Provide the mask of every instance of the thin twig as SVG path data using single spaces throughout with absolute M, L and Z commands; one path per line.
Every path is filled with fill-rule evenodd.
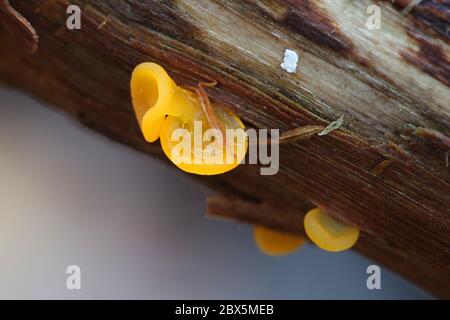
M 225 135 L 225 129 L 222 123 L 218 119 L 211 104 L 210 100 L 204 88 L 205 87 L 212 87 L 218 84 L 214 81 L 209 83 L 203 82 L 199 82 L 198 87 L 189 86 L 185 88 L 196 92 L 199 97 L 202 107 L 204 113 L 207 119 L 208 123 L 211 128 L 220 130 Z
M 280 143 L 288 143 L 302 140 L 306 140 L 310 138 L 315 134 L 320 132 L 326 128 L 324 126 L 316 125 L 308 125 L 306 126 L 300 127 L 290 130 L 284 132 L 280 135 L 279 140 Z

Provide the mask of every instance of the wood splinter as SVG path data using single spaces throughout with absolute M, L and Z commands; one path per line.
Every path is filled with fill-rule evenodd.
M 392 164 L 393 160 L 391 159 L 386 159 L 380 163 L 374 168 L 372 169 L 371 174 L 375 176 L 377 176 L 381 174 L 388 166 Z
M 285 207 L 281 208 L 274 204 L 263 202 L 254 202 L 234 196 L 218 195 L 207 199 L 207 214 L 209 217 L 218 218 L 235 221 L 241 223 L 243 222 L 248 224 L 264 226 L 277 231 L 297 235 L 305 235 L 303 223 L 303 215 L 310 207 L 305 205 L 300 208 Z
M 199 82 L 197 87 L 189 86 L 183 87 L 189 90 L 196 92 L 201 102 L 202 108 L 207 120 L 210 127 L 216 129 L 220 130 L 226 138 L 225 129 L 223 125 L 217 118 L 214 111 L 209 98 L 206 92 L 204 87 L 213 87 L 217 85 L 217 81 L 214 80 L 210 82 Z
M 325 128 L 324 126 L 316 125 L 306 125 L 308 126 L 299 127 L 282 133 L 279 138 L 279 142 L 282 143 L 287 143 L 306 140 L 310 139 L 312 136 L 324 130 Z
M 110 20 L 110 16 L 109 15 L 97 26 L 97 30 L 99 30 L 103 28 L 109 21 Z
M 344 119 L 343 115 L 336 120 L 332 122 L 327 126 L 317 125 L 309 125 L 301 127 L 296 128 L 282 133 L 279 138 L 279 143 L 288 142 L 286 143 L 302 140 L 306 140 L 310 139 L 313 135 L 318 134 L 316 135 L 322 136 L 326 135 L 335 130 L 339 129 L 342 126 Z M 271 143 L 276 143 L 276 141 L 271 141 Z
M 422 0 L 411 0 L 411 2 L 399 13 L 404 16 L 405 15 L 412 11 L 417 5 L 419 5 Z

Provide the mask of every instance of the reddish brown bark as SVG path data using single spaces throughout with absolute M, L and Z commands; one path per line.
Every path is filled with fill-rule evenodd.
M 205 89 L 212 101 L 232 108 L 250 128 L 278 128 L 283 132 L 306 126 L 323 127 L 341 115 L 346 117 L 342 128 L 329 134 L 280 145 L 280 172 L 274 176 L 260 176 L 258 166 L 243 165 L 230 173 L 213 177 L 197 177 L 226 196 L 210 201 L 210 213 L 250 223 L 261 224 L 289 232 L 302 232 L 302 217 L 306 210 L 316 205 L 323 205 L 331 215 L 361 228 L 361 238 L 356 248 L 440 296 L 450 297 L 450 172 L 447 155 L 450 148 L 449 38 L 442 25 L 448 23 L 448 1 L 424 1 L 404 17 L 398 11 L 406 5 L 402 2 L 393 7 L 390 1 L 376 3 L 382 8 L 382 30 L 373 32 L 365 30 L 366 9 L 373 1 L 310 1 L 306 0 L 250 1 L 138 1 L 74 0 L 82 9 L 82 30 L 69 32 L 65 27 L 67 1 L 53 1 L 45 5 L 40 0 L 25 1 L 11 1 L 11 5 L 27 19 L 39 36 L 39 45 L 35 55 L 29 55 L 19 46 L 24 36 L 9 34 L 3 19 L 0 34 L 0 77 L 4 83 L 18 87 L 65 111 L 90 127 L 126 144 L 161 157 L 160 145 L 146 143 L 142 137 L 133 114 L 129 96 L 129 80 L 132 69 L 140 62 L 153 61 L 163 65 L 181 86 L 195 85 L 201 80 L 216 79 L 217 87 Z M 285 47 L 295 50 L 301 55 L 297 74 L 287 74 L 279 67 Z

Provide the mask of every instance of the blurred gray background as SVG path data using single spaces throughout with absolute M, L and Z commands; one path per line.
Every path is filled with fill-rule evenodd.
M 279 258 L 267 257 L 260 253 L 253 242 L 251 226 L 205 218 L 205 197 L 212 192 L 195 183 L 172 167 L 84 128 L 65 116 L 18 92 L 0 88 L 0 299 L 26 298 L 53 298 L 70 299 L 89 298 L 151 299 L 155 298 L 278 299 L 430 299 L 430 295 L 382 267 L 382 290 L 368 290 L 366 286 L 366 266 L 375 263 L 353 252 L 335 254 L 324 252 L 308 244 L 295 254 Z M 82 289 L 69 291 L 66 287 L 66 267 L 73 264 L 80 265 L 82 274 Z

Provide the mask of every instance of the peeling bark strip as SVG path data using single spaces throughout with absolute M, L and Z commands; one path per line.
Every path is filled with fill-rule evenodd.
M 216 196 L 207 199 L 207 212 L 209 216 L 234 220 L 240 222 L 259 225 L 283 232 L 300 235 L 304 235 L 303 218 L 303 212 L 295 208 L 284 208 L 283 210 L 278 207 L 265 203 L 257 203 L 233 197 Z
M 0 80 L 25 90 L 66 111 L 88 126 L 126 144 L 160 157 L 163 153 L 156 144 L 147 144 L 142 137 L 131 107 L 129 88 L 130 73 L 139 62 L 152 61 L 161 64 L 180 85 L 191 86 L 207 79 L 218 80 L 214 90 L 206 89 L 211 101 L 232 108 L 249 127 L 281 129 L 289 143 L 280 144 L 280 172 L 274 176 L 259 176 L 259 166 L 241 165 L 233 172 L 213 177 L 195 177 L 201 182 L 211 186 L 227 197 L 227 201 L 209 202 L 210 213 L 292 232 L 301 232 L 303 215 L 310 208 L 321 204 L 330 215 L 360 228 L 362 234 L 356 249 L 440 296 L 450 298 L 450 171 L 447 166 L 450 131 L 450 114 L 447 60 L 450 55 L 449 44 L 417 20 L 417 13 L 431 5 L 431 1 L 423 1 L 404 17 L 393 8 L 390 1 L 282 0 L 241 1 L 237 0 L 110 1 L 104 0 L 73 0 L 82 10 L 82 28 L 78 31 L 64 30 L 66 8 L 56 0 L 41 9 L 42 0 L 10 1 L 16 9 L 29 19 L 40 35 L 39 49 L 33 57 L 17 48 L 17 39 L 0 29 Z M 296 74 L 288 74 L 279 67 L 286 47 L 302 56 Z M 365 29 L 367 6 L 377 4 L 382 10 L 382 29 L 375 31 Z M 345 130 L 336 130 L 322 138 L 315 135 L 335 119 L 337 114 L 345 116 Z M 440 0 L 435 2 L 431 25 L 438 25 L 447 17 Z M 386 158 L 394 161 L 388 168 Z
M 13 34 L 19 37 L 21 43 L 30 54 L 34 54 L 38 46 L 38 42 L 39 38 L 35 30 L 29 22 L 18 12 L 10 5 L 8 0 L 0 0 L 0 25 L 7 29 Z
M 319 126 L 309 125 L 311 126 L 306 126 L 297 128 L 283 132 L 279 138 L 279 142 L 281 143 L 296 142 L 294 141 L 306 140 L 310 138 L 315 134 L 319 133 L 326 128 L 323 126 Z

